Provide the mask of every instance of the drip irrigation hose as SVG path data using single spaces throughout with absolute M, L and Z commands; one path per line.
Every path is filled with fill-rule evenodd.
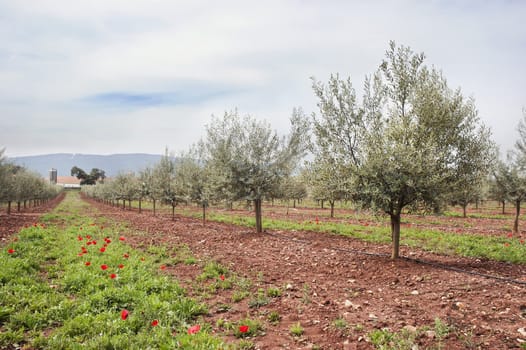
M 491 279 L 500 282 L 504 282 L 524 286 L 526 286 L 526 281 L 522 281 L 511 278 L 494 275 L 472 271 L 425 260 L 401 256 L 400 259 L 415 263 L 429 266 L 440 269 L 453 271 L 455 272 Z M 354 249 L 349 249 L 337 247 L 327 247 L 330 249 L 347 253 L 351 253 L 369 256 L 381 257 L 382 258 L 390 257 L 390 255 L 385 253 L 378 253 L 370 252 Z M 313 244 L 310 241 L 297 239 L 274 233 L 267 232 L 265 233 L 278 239 L 287 240 L 305 244 Z

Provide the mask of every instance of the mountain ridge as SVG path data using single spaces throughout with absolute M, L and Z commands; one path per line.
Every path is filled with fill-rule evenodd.
M 89 173 L 94 167 L 105 171 L 106 176 L 111 177 L 123 172 L 137 172 L 147 167 L 152 166 L 160 160 L 162 155 L 142 153 L 127 153 L 103 155 L 93 154 L 69 153 L 53 153 L 51 154 L 11 157 L 7 158 L 18 165 L 23 166 L 32 171 L 34 171 L 44 177 L 49 177 L 49 170 L 53 168 L 57 170 L 58 176 L 69 176 L 71 173 L 71 168 L 76 166 Z

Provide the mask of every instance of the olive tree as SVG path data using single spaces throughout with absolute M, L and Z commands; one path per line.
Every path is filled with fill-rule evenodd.
M 165 154 L 155 166 L 153 170 L 153 193 L 160 194 L 160 197 L 163 203 L 171 205 L 172 220 L 175 220 L 175 208 L 179 203 L 186 202 L 186 198 L 184 196 L 184 191 L 182 187 L 182 184 L 176 176 L 176 158 L 166 151 Z
M 318 156 L 314 161 L 308 163 L 306 175 L 307 180 L 312 190 L 315 199 L 319 200 L 328 201 L 330 205 L 330 217 L 334 218 L 334 212 L 335 202 L 339 200 L 345 200 L 350 198 L 351 188 L 350 178 L 347 169 L 342 168 L 338 163 L 325 160 L 321 157 Z
M 196 149 L 192 149 L 189 151 L 179 156 L 176 168 L 176 177 L 177 181 L 180 185 L 181 191 L 181 196 L 187 199 L 187 201 L 193 202 L 202 207 L 202 219 L 204 224 L 206 220 L 206 209 L 209 204 L 210 192 L 208 184 L 208 170 L 201 158 L 199 151 Z
M 209 183 L 216 198 L 222 198 L 230 200 L 252 200 L 255 208 L 256 228 L 257 233 L 262 232 L 262 201 L 265 196 L 271 193 L 284 178 L 291 174 L 298 162 L 303 156 L 307 145 L 306 138 L 308 134 L 308 122 L 300 109 L 294 109 L 291 119 L 292 128 L 289 135 L 281 137 L 273 130 L 267 122 L 257 120 L 251 116 L 240 117 L 237 111 L 226 112 L 222 118 L 213 117 L 212 121 L 206 128 L 206 138 L 203 142 L 204 160 L 210 170 L 210 179 Z
M 515 204 L 515 215 L 513 228 L 513 232 L 518 233 L 520 211 L 522 202 L 526 199 L 526 174 L 517 161 L 516 157 L 514 157 L 513 153 L 509 153 L 507 162 L 498 161 L 494 174 L 495 187 L 498 189 L 499 194 L 508 200 Z
M 461 177 L 471 172 L 475 164 L 481 162 L 485 163 L 491 150 L 488 131 L 481 123 L 471 101 L 464 98 L 460 90 L 451 91 L 440 71 L 424 66 L 424 55 L 415 53 L 408 47 L 397 47 L 395 43 L 391 42 L 385 58 L 376 72 L 365 80 L 363 102 L 359 104 L 350 79 L 342 80 L 337 75 L 331 77 L 327 85 L 314 80 L 313 87 L 318 99 L 319 114 L 314 116 L 313 121 L 319 151 L 318 156 L 331 162 L 338 162 L 346 172 L 351 186 L 351 198 L 362 206 L 384 212 L 391 218 L 392 258 L 399 258 L 401 212 L 406 209 L 426 211 L 436 208 L 447 199 Z M 474 149 L 471 158 L 467 158 L 466 148 Z M 469 147 L 473 143 L 480 143 L 481 147 Z

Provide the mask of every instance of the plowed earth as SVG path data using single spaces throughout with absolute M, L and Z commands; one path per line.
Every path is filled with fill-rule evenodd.
M 210 222 L 203 226 L 200 220 L 177 216 L 174 222 L 167 216 L 152 216 L 150 212 L 139 213 L 88 201 L 99 210 L 99 215 L 127 224 L 127 242 L 139 248 L 146 248 L 152 245 L 179 246 L 184 243 L 200 261 L 215 260 L 226 266 L 240 276 L 246 276 L 254 282 L 251 292 L 256 293 L 259 288 L 279 287 L 283 292 L 280 297 L 271 299 L 270 304 L 257 308 L 250 308 L 247 299 L 237 303 L 232 302 L 229 290 L 210 295 L 205 301 L 209 306 L 210 312 L 205 319 L 215 328 L 217 319 L 233 321 L 248 317 L 260 319 L 265 326 L 265 333 L 251 339 L 257 349 L 373 349 L 369 335 L 374 330 L 386 328 L 393 332 L 413 333 L 419 349 L 430 348 L 457 349 L 519 349 L 526 336 L 523 332 L 526 325 L 526 266 L 474 259 L 438 255 L 405 247 L 401 248 L 401 255 L 411 258 L 393 261 L 388 257 L 390 246 L 367 243 L 346 237 L 312 232 L 286 231 L 269 231 L 258 235 L 248 228 Z M 0 236 L 4 240 L 25 225 L 34 223 L 40 213 L 54 204 L 50 204 L 24 213 L 0 217 Z M 181 281 L 192 294 L 193 279 L 202 271 L 199 265 L 176 264 L 165 270 Z M 306 330 L 299 338 L 290 335 L 290 327 L 298 322 Z M 277 311 L 281 317 L 280 323 L 272 324 L 267 320 L 270 311 Z M 442 333 L 435 326 L 436 318 L 448 325 L 447 331 Z M 499 276 L 503 279 L 484 277 L 479 274 Z M 227 312 L 221 306 L 226 304 L 231 307 Z M 340 320 L 340 328 L 335 324 L 334 320 Z M 231 335 L 225 340 L 236 341 Z
M 8 242 L 10 236 L 18 232 L 23 227 L 35 224 L 40 216 L 55 207 L 64 197 L 64 193 L 58 196 L 58 197 L 39 206 L 23 208 L 18 213 L 16 203 L 12 206 L 10 215 L 8 215 L 4 212 L 0 213 L 0 241 L 3 246 L 7 240 Z
M 247 300 L 237 303 L 232 302 L 228 291 L 213 295 L 206 301 L 211 311 L 207 321 L 214 325 L 218 318 L 233 321 L 246 317 L 260 318 L 265 325 L 265 334 L 252 339 L 258 349 L 369 349 L 374 348 L 367 336 L 372 330 L 388 328 L 391 332 L 418 332 L 414 342 L 421 348 L 467 349 L 502 349 L 519 348 L 526 337 L 522 332 L 526 326 L 526 266 L 439 255 L 402 247 L 401 255 L 412 258 L 393 261 L 388 257 L 391 246 L 372 244 L 341 236 L 309 232 L 285 231 L 269 231 L 258 235 L 248 228 L 210 222 L 203 226 L 200 220 L 177 216 L 175 222 L 168 216 L 153 216 L 149 213 L 124 210 L 91 201 L 104 216 L 130 223 L 131 227 L 149 234 L 132 237 L 131 242 L 138 247 L 161 244 L 170 246 L 187 245 L 198 259 L 217 261 L 234 271 L 255 281 L 253 293 L 259 288 L 280 287 L 283 291 L 282 296 L 274 299 L 267 305 L 257 309 L 249 308 Z M 201 272 L 198 267 L 179 264 L 167 270 L 191 287 L 191 280 Z M 270 311 L 277 311 L 283 318 L 274 326 L 265 320 Z M 299 322 L 305 331 L 301 337 L 293 337 L 290 333 L 290 326 Z M 448 325 L 449 330 L 442 336 L 434 325 L 437 318 Z M 347 327 L 337 327 L 333 321 L 344 319 Z M 227 313 L 219 306 L 229 304 L 231 308 Z M 504 277 L 500 279 L 484 277 L 479 274 Z M 453 271 L 447 268 L 459 269 L 467 272 Z

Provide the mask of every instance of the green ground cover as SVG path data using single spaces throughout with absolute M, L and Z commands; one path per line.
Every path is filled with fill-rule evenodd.
M 227 348 L 221 339 L 211 334 L 211 326 L 203 322 L 199 317 L 207 312 L 207 305 L 188 297 L 184 289 L 173 279 L 163 274 L 154 255 L 135 250 L 126 244 L 126 237 L 120 228 L 100 217 L 95 219 L 89 215 L 88 205 L 79 200 L 78 194 L 68 194 L 65 200 L 54 210 L 41 218 L 40 222 L 23 229 L 0 251 L 0 348 L 28 346 L 39 349 L 204 349 Z

